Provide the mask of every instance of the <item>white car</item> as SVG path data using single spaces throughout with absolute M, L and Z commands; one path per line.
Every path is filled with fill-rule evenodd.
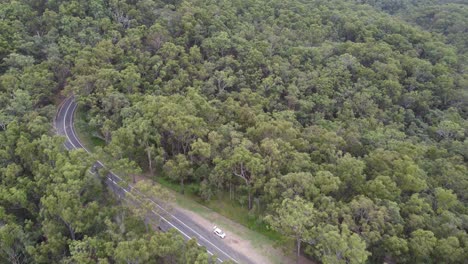
M 221 238 L 223 238 L 224 239 L 226 235 L 221 229 L 216 226 L 214 226 L 213 229 L 214 234 L 215 234 Z

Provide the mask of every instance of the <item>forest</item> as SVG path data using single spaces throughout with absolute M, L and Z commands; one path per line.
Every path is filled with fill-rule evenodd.
M 54 136 L 53 120 L 61 98 L 73 94 L 87 117 L 86 121 L 102 141 L 96 152 L 126 167 L 129 175 L 143 171 L 152 180 L 164 179 L 178 185 L 181 192 L 192 192 L 204 200 L 216 200 L 221 195 L 228 195 L 233 204 L 244 207 L 260 222 L 297 246 L 296 251 L 319 263 L 465 263 L 468 258 L 468 30 L 468 4 L 460 0 L 99 0 L 2 0 L 0 4 L 0 263 L 212 263 L 211 257 L 193 240 L 186 242 L 178 232 L 154 232 L 135 210 L 113 198 L 103 182 L 87 172 L 95 160 L 83 151 L 65 152 L 62 137 Z

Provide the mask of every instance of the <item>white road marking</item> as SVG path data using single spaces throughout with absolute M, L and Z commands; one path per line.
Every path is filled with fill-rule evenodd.
M 169 221 L 164 217 L 157 212 L 153 210 L 151 210 L 153 214 L 157 215 L 159 217 L 187 238 L 190 239 L 194 238 L 192 237 L 191 237 L 184 232 Z M 113 180 L 109 178 L 108 178 L 115 186 L 121 189 L 127 193 L 129 193 L 125 188 L 121 187 L 118 183 Z M 214 254 L 212 252 L 207 249 L 206 250 L 212 257 Z M 141 203 L 142 201 L 137 197 L 133 195 L 132 196 Z M 203 246 L 201 244 L 197 242 L 198 247 L 199 246 Z M 217 258 L 218 261 L 223 262 L 220 258 Z M 150 200 L 150 201 L 154 202 L 151 200 Z
M 69 141 L 72 146 L 76 149 L 77 147 L 74 145 L 67 132 L 66 125 L 66 119 L 68 115 L 68 110 L 69 112 L 70 106 L 72 104 L 69 104 L 66 109 L 63 122 L 63 128 L 68 141 Z M 65 99 L 68 100 L 68 99 L 69 98 Z
M 58 133 L 56 124 L 57 122 L 57 117 L 63 107 L 64 103 L 68 98 L 66 98 L 66 99 L 62 101 L 59 105 L 57 113 L 54 118 L 54 127 L 55 131 L 57 131 Z
M 232 260 L 238 264 L 237 260 L 232 257 L 214 244 L 202 235 L 200 234 L 175 216 L 170 213 L 153 200 L 150 198 L 148 198 L 137 189 L 131 185 L 129 183 L 128 187 L 129 185 L 130 190 L 135 189 L 138 194 L 145 198 L 149 200 L 163 211 L 179 222 L 194 233 L 204 240 L 212 246 L 224 254 Z M 111 174 L 121 180 L 123 180 L 121 178 L 114 174 L 115 173 L 110 172 Z M 118 187 L 122 188 L 125 192 L 129 192 L 124 188 L 120 186 Z M 111 179 L 111 181 L 115 183 L 116 182 Z M 175 229 L 179 230 L 178 228 Z
M 238 263 L 235 259 L 212 243 L 206 238 L 202 235 L 197 232 L 187 225 L 182 221 L 170 213 L 153 200 L 151 198 L 147 198 L 154 204 L 161 209 L 166 213 L 179 222 L 194 233 L 200 238 L 204 240 L 211 245 L 235 262 Z M 71 129 L 71 133 L 73 137 L 81 147 L 88 153 L 91 152 L 85 148 L 78 139 L 74 130 L 74 125 L 73 121 L 75 112 L 77 107 L 77 103 L 73 106 L 72 115 L 69 122 L 69 126 Z M 75 150 L 79 148 L 71 140 L 66 127 L 66 121 L 71 105 L 73 105 L 72 101 L 67 107 L 65 113 L 63 123 L 63 127 L 65 135 L 68 140 Z M 170 225 L 181 233 L 185 236 L 190 239 L 190 237 L 181 230 L 162 216 L 158 214 L 153 210 L 151 211 L 160 217 Z M 124 192 L 129 193 L 126 189 L 122 187 L 116 182 L 112 178 L 105 176 L 109 180 L 124 191 Z M 145 196 L 130 184 L 128 184 L 130 190 L 134 189 L 142 196 L 146 198 Z M 121 181 L 123 181 L 120 177 L 111 171 L 110 170 L 111 175 L 115 177 Z M 63 101 L 59 109 L 59 114 L 65 104 Z M 98 161 L 96 162 L 102 166 L 102 167 L 107 168 L 102 162 Z M 207 249 L 207 251 L 210 255 L 214 255 L 214 254 Z M 68 100 L 74 97 L 70 97 L 66 99 L 65 98 L 64 102 Z M 223 261 L 219 258 L 216 259 L 221 262 Z M 200 245 L 199 243 L 196 244 Z
M 131 190 L 134 189 L 143 197 L 150 200 L 150 201 L 166 213 L 179 222 L 183 225 L 208 243 L 215 248 L 224 254 L 232 260 L 237 263 L 237 261 L 232 257 L 228 254 L 219 248 L 206 238 L 202 235 L 200 234 L 175 216 L 170 213 L 156 202 L 153 199 L 149 198 L 148 198 L 137 189 L 130 185 L 131 184 L 128 185 Z M 121 180 L 121 178 L 111 172 L 111 174 Z
M 77 141 L 81 148 L 82 148 L 88 153 L 90 153 L 90 151 L 84 147 L 78 139 L 77 135 L 75 133 L 74 124 L 73 119 L 74 121 L 74 114 L 76 110 L 77 106 L 76 102 L 73 108 L 72 113 L 73 113 L 70 119 L 70 125 L 71 131 L 75 140 Z

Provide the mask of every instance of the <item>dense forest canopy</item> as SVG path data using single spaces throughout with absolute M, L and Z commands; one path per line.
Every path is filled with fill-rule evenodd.
M 85 173 L 91 162 L 83 153 L 63 153 L 60 139 L 51 137 L 55 95 L 73 93 L 89 117 L 89 123 L 105 141 L 102 151 L 117 159 L 129 159 L 156 177 L 165 177 L 181 185 L 192 184 L 202 199 L 215 199 L 221 193 L 229 192 L 234 202 L 246 206 L 269 226 L 295 242 L 312 258 L 324 263 L 461 263 L 468 258 L 467 213 L 468 176 L 467 105 L 467 6 L 463 1 L 251 0 L 109 0 L 39 1 L 0 1 L 0 260 L 13 261 L 11 256 L 20 256 L 16 263 L 54 261 L 76 262 L 101 259 L 123 262 L 132 249 L 144 244 L 151 249 L 131 256 L 143 262 L 154 256 L 161 260 L 193 263 L 196 258 L 208 261 L 202 250 L 195 254 L 161 250 L 166 243 L 177 249 L 178 244 L 170 240 L 174 233 L 158 234 L 149 240 L 139 239 L 145 231 L 140 224 L 122 222 L 122 212 L 102 194 L 107 190 Z M 67 210 L 57 205 L 58 198 L 83 211 L 71 222 Z M 120 233 L 119 225 L 128 225 L 128 232 Z M 63 192 L 69 185 L 73 185 L 73 192 Z
M 466 1 L 462 0 L 418 0 L 408 1 L 402 0 L 398 1 L 392 0 L 383 0 L 379 1 L 371 0 L 356 0 L 357 3 L 368 4 L 378 9 L 391 14 L 397 15 L 404 20 L 421 27 L 429 32 L 441 34 L 445 37 L 445 42 L 455 46 L 459 55 L 459 61 L 465 61 L 468 59 L 468 40 L 466 28 L 468 21 L 468 7 Z

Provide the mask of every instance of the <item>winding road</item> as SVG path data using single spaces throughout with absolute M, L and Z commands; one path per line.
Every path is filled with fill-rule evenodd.
M 204 246 L 209 254 L 217 257 L 218 262 L 230 260 L 236 263 L 253 263 L 246 257 L 228 245 L 220 238 L 209 231 L 211 227 L 207 228 L 202 227 L 181 211 L 176 208 L 168 212 L 155 201 L 150 199 L 154 206 L 151 217 L 155 220 L 161 219 L 161 229 L 166 230 L 173 228 L 180 232 L 186 239 L 194 238 L 198 241 L 199 245 Z M 57 134 L 64 136 L 66 140 L 64 144 L 67 150 L 72 150 L 81 148 L 90 153 L 80 141 L 74 129 L 74 117 L 77 106 L 73 96 L 71 96 L 62 101 L 57 112 L 54 122 L 55 129 Z M 121 197 L 125 197 L 132 189 L 132 186 L 123 187 L 118 183 L 123 180 L 117 175 L 111 172 L 106 176 L 106 183 L 112 191 Z M 100 168 L 105 167 L 101 161 L 96 161 L 95 167 Z M 137 196 L 136 199 L 149 199 L 136 191 Z

